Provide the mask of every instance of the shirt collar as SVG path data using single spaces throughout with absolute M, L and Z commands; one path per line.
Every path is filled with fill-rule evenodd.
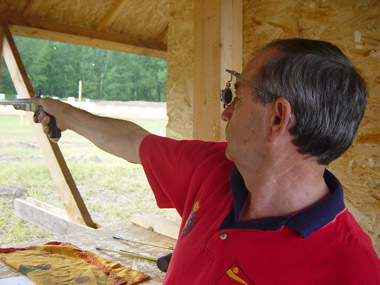
M 233 204 L 234 208 L 223 223 L 221 227 L 225 227 L 230 222 L 230 228 L 265 230 L 278 230 L 285 226 L 295 230 L 301 234 L 305 238 L 306 238 L 335 219 L 336 216 L 345 209 L 343 197 L 343 190 L 342 186 L 336 177 L 332 173 L 325 169 L 324 178 L 326 183 L 332 194 L 327 198 L 309 208 L 302 211 L 294 215 L 276 217 L 272 217 L 253 220 L 242 224 L 237 224 L 238 219 L 248 192 L 245 186 L 244 181 L 239 171 L 235 168 L 231 174 L 231 188 L 233 199 Z
M 337 178 L 333 174 L 326 169 L 324 175 L 325 182 L 332 194 L 327 198 L 313 206 L 299 213 L 292 218 L 286 225 L 286 226 L 295 230 L 301 233 L 304 239 L 309 236 L 329 223 L 335 219 L 337 215 L 345 209 L 345 206 L 343 196 L 343 189 L 341 184 Z

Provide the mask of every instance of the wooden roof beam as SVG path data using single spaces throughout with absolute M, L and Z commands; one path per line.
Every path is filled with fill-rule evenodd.
M 37 4 L 36 5 L 36 0 L 28 0 L 26 5 L 22 14 L 24 17 L 29 16 L 33 16 L 36 12 L 39 7 L 41 2 L 39 0 Z
M 117 0 L 115 4 L 113 6 L 107 13 L 103 20 L 102 21 L 98 26 L 96 29 L 96 30 L 101 31 L 106 31 L 109 29 L 126 5 L 128 1 L 126 0 Z
M 72 44 L 92 47 L 136 54 L 166 59 L 167 55 L 167 45 L 156 41 L 142 40 L 125 35 L 93 30 L 85 28 L 58 23 L 50 21 L 27 17 L 23 17 L 12 15 L 0 14 L 0 17 L 2 24 L 8 24 L 13 35 L 42 39 L 46 40 L 63 42 Z

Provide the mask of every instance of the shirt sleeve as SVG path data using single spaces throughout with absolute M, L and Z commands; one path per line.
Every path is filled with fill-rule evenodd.
M 181 217 L 185 206 L 187 197 L 199 189 L 204 177 L 210 170 L 209 168 L 216 164 L 224 163 L 228 161 L 225 156 L 226 143 L 207 142 L 191 140 L 186 140 L 180 141 L 164 137 L 153 135 L 148 135 L 142 142 L 140 148 L 140 156 L 143 167 L 148 180 L 155 196 L 157 204 L 160 208 L 176 208 Z

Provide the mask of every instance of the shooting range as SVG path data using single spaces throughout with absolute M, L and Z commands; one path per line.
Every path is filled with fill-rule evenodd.
M 306 0 L 268 0 L 159 0 L 155 1 L 125 0 L 64 0 L 6 0 L 0 2 L 0 48 L 20 98 L 32 98 L 37 91 L 33 89 L 12 36 L 29 37 L 131 53 L 166 59 L 168 64 L 166 105 L 168 121 L 166 129 L 166 136 L 177 139 L 198 139 L 216 141 L 223 141 L 225 124 L 220 117 L 223 107 L 218 94 L 230 77 L 224 70 L 228 68 L 240 72 L 259 48 L 272 40 L 280 38 L 306 38 L 329 41 L 338 46 L 360 71 L 368 84 L 369 100 L 366 111 L 354 143 L 346 153 L 328 167 L 344 186 L 346 205 L 373 242 L 376 252 L 380 255 L 380 80 L 380 2 L 376 0 L 338 0 L 334 1 Z M 145 213 L 136 214 L 126 226 L 113 228 L 101 227 L 90 215 L 57 143 L 52 143 L 37 124 L 33 128 L 53 180 L 65 207 L 65 211 L 33 199 L 16 201 L 15 209 L 22 218 L 38 225 L 45 225 L 63 241 L 93 252 L 105 258 L 149 275 L 148 284 L 161 284 L 165 274 L 159 270 L 154 262 L 106 251 L 95 251 L 94 243 L 106 249 L 117 250 L 122 241 L 112 238 L 116 233 L 128 239 L 169 247 L 174 246 L 179 224 Z M 22 275 L 0 261 L 0 279 Z M 132 243 L 137 249 L 143 248 L 156 258 L 169 251 L 136 243 Z M 44 241 L 22 243 L 22 247 L 30 245 L 42 245 Z

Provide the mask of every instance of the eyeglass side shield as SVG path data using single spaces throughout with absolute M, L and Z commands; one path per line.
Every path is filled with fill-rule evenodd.
M 233 97 L 233 95 L 232 91 L 230 87 L 226 86 L 226 88 L 225 89 L 220 91 L 220 98 L 223 103 L 224 107 L 225 109 L 226 107 L 226 106 L 230 105 L 232 101 Z
M 231 74 L 231 79 L 228 81 L 227 81 L 225 89 L 220 91 L 220 98 L 223 103 L 223 107 L 225 108 L 232 103 L 233 97 L 233 93 L 230 87 L 231 87 L 231 82 L 233 78 L 233 75 L 237 74 L 236 72 L 226 69 L 227 72 Z

